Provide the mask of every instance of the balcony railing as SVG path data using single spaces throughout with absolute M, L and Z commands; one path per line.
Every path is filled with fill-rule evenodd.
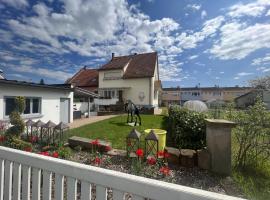
M 85 200 L 93 199 L 93 195 L 98 200 L 107 200 L 108 193 L 115 200 L 123 200 L 127 194 L 132 196 L 132 200 L 154 199 L 157 200 L 200 200 L 219 199 L 225 200 L 232 199 L 240 199 L 233 197 L 219 194 L 174 184 L 159 181 L 118 172 L 59 159 L 53 158 L 31 153 L 21 151 L 4 147 L 0 147 L 0 200 L 21 200 L 30 200 L 30 198 L 34 200 L 50 200 L 52 199 L 61 200 L 65 199 L 70 200 L 74 200 L 78 199 Z
M 104 106 L 109 105 L 114 105 L 120 100 L 117 98 L 113 98 L 109 99 L 94 99 L 94 103 L 98 105 L 106 105 Z

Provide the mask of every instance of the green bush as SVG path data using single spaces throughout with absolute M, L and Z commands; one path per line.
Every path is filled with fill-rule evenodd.
M 15 100 L 15 106 L 14 110 L 9 116 L 11 125 L 13 125 L 6 131 L 7 136 L 13 137 L 14 136 L 18 136 L 22 133 L 24 132 L 25 124 L 20 115 L 24 110 L 25 108 L 25 101 L 24 97 L 16 97 Z
M 256 167 L 264 164 L 270 157 L 270 114 L 267 110 L 264 103 L 259 97 L 256 101 L 255 105 L 249 107 L 248 110 L 244 111 L 233 112 L 229 117 L 229 119 L 237 123 L 237 126 L 234 130 L 233 129 L 237 145 L 237 148 L 234 155 L 236 167 L 241 168 L 256 166 Z
M 178 148 L 199 149 L 205 146 L 206 142 L 206 127 L 205 120 L 206 116 L 205 114 L 187 110 L 187 109 L 179 107 L 180 106 L 172 106 L 169 110 L 169 127 L 168 138 L 170 142 L 171 140 L 171 145 Z
M 26 142 L 22 140 L 15 137 L 11 137 L 13 138 L 8 138 L 5 142 L 5 146 L 6 146 L 17 149 L 22 150 L 26 150 L 27 148 L 31 148 L 32 150 L 32 144 L 28 142 Z

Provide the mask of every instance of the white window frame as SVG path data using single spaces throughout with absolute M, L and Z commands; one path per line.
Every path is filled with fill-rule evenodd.
M 28 99 L 30 99 L 30 112 L 31 113 L 27 114 L 22 113 L 21 116 L 24 117 L 31 117 L 29 118 L 33 117 L 38 116 L 42 114 L 42 98 L 40 97 L 32 97 L 26 96 L 23 98 Z M 10 98 L 14 98 L 14 99 L 18 96 L 4 96 L 3 111 L 5 119 L 6 118 L 10 117 L 6 113 L 6 99 Z M 39 99 L 39 112 L 37 113 L 33 113 L 33 99 Z

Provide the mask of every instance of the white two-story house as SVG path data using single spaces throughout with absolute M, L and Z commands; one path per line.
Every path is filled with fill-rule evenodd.
M 131 100 L 135 104 L 139 106 L 148 107 L 157 107 L 159 102 L 158 98 L 161 85 L 159 78 L 158 57 L 157 52 L 152 53 L 136 54 L 124 56 L 115 57 L 113 53 L 110 61 L 102 66 L 98 71 L 99 73 L 99 80 L 98 87 L 99 95 L 104 98 L 115 99 L 120 102 L 124 102 L 127 100 Z

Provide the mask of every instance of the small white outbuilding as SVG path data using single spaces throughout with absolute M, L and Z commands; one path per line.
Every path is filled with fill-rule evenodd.
M 15 97 L 20 96 L 25 97 L 26 108 L 23 114 L 22 113 L 22 118 L 26 120 L 31 119 L 35 121 L 40 120 L 46 122 L 50 120 L 57 124 L 60 122 L 69 123 L 73 121 L 73 88 L 68 84 L 53 84 L 55 85 L 41 84 L 12 80 L 0 79 L 0 121 L 9 121 L 9 114 L 13 111 L 14 107 L 14 101 Z

